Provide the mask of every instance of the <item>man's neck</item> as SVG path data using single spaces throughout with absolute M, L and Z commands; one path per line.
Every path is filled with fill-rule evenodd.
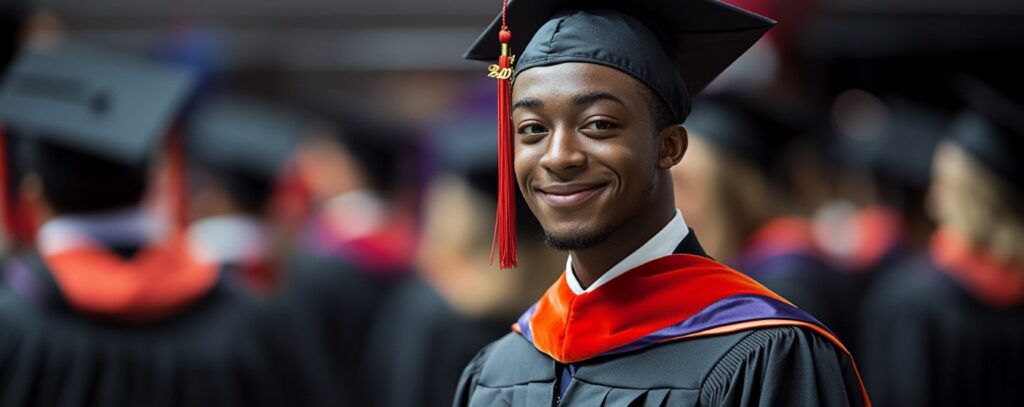
M 652 212 L 660 214 L 656 216 L 648 216 L 642 219 L 638 218 L 629 221 L 616 231 L 603 242 L 590 248 L 572 251 L 570 253 L 572 261 L 572 271 L 580 284 L 584 289 L 590 286 L 613 267 L 629 255 L 637 250 L 653 237 L 672 220 L 675 215 L 675 208 L 668 207 Z

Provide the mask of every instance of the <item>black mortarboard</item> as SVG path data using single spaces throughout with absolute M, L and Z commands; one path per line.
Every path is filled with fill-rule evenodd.
M 498 166 L 494 156 L 499 143 L 494 137 L 480 137 L 480 134 L 493 130 L 496 124 L 493 116 L 476 111 L 458 111 L 452 115 L 442 118 L 429 128 L 431 155 L 435 162 L 437 171 L 454 175 L 465 180 L 474 191 L 496 200 L 498 193 Z M 538 220 L 529 212 L 527 204 L 521 196 L 516 196 L 516 207 L 519 214 L 516 219 L 517 232 L 530 236 L 540 236 L 541 230 Z
M 187 142 L 189 157 L 208 167 L 226 171 L 237 172 L 266 180 L 275 180 L 280 173 L 305 125 L 303 117 L 297 113 L 272 104 L 249 98 L 234 96 L 218 96 L 199 104 L 187 128 Z
M 1011 97 L 976 79 L 964 80 L 961 93 L 969 106 L 953 120 L 946 134 L 954 142 L 961 146 L 999 176 L 1019 189 L 1024 190 L 1024 146 L 1024 105 L 1019 97 Z
M 10 67 L 0 88 L 0 121 L 17 130 L 19 134 L 115 162 L 137 164 L 147 157 L 179 112 L 194 83 L 194 77 L 190 71 L 81 45 L 66 45 L 61 47 L 33 50 L 25 53 Z
M 332 92 L 317 90 L 301 89 L 283 97 L 290 105 L 295 106 L 311 116 L 311 120 L 317 125 L 325 126 L 332 140 L 347 150 L 356 160 L 378 192 L 388 194 L 393 192 L 410 178 L 401 175 L 411 166 L 409 155 L 415 148 L 415 143 L 411 143 L 412 133 L 408 126 L 382 114 L 379 110 L 366 106 L 365 101 Z
M 933 107 L 901 97 L 886 96 L 885 100 L 859 90 L 850 90 L 839 95 L 833 105 L 831 121 L 837 134 L 832 147 L 844 164 L 854 169 L 869 173 L 878 183 L 904 189 L 923 191 L 930 183 L 933 152 L 942 134 L 947 118 L 943 112 Z
M 687 129 L 733 155 L 756 166 L 764 171 L 771 172 L 790 143 L 800 132 L 800 121 L 780 110 L 752 98 L 731 94 L 718 94 L 698 98 L 690 115 L 684 123 Z
M 219 181 L 242 209 L 256 213 L 262 212 L 270 199 L 288 160 L 305 125 L 303 118 L 298 114 L 279 106 L 250 98 L 223 95 L 211 98 L 199 104 L 187 128 L 186 146 L 189 158 L 200 170 L 195 174 L 203 174 Z
M 629 2 L 623 1 L 517 0 L 508 3 L 507 14 L 508 27 L 514 34 L 510 43 L 512 53 L 518 53 L 516 75 L 530 68 L 569 62 L 586 62 L 609 66 L 631 75 L 646 85 L 664 101 L 681 123 L 690 110 L 690 100 L 754 43 L 773 25 L 774 21 L 721 2 L 712 0 L 664 0 Z M 497 38 L 503 21 L 499 15 L 464 55 L 469 59 L 491 61 L 498 59 L 500 48 Z

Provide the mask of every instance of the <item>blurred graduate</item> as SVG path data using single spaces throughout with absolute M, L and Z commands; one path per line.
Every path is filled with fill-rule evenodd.
M 250 97 L 236 96 L 218 96 L 200 104 L 187 127 L 186 146 L 190 163 L 188 177 L 190 226 L 187 234 L 192 243 L 202 248 L 213 260 L 231 270 L 229 278 L 255 292 L 267 293 L 277 288 L 281 275 L 283 242 L 277 240 L 286 237 L 271 221 L 274 199 L 305 123 L 301 114 Z
M 1020 158 L 1024 151 L 1024 99 L 1004 86 L 998 89 L 974 78 L 962 84 L 967 107 L 953 119 L 935 153 L 930 194 L 933 214 L 938 224 L 924 256 L 905 261 L 880 279 L 866 298 L 862 328 L 866 379 L 880 406 L 1016 405 L 1024 399 L 1024 372 L 1019 368 L 1024 362 L 1024 216 L 1024 170 Z
M 520 0 L 509 3 L 466 54 L 470 59 L 499 62 L 491 69 L 499 79 L 499 201 L 496 257 L 503 267 L 515 267 L 512 199 L 518 187 L 552 247 L 569 252 L 564 273 L 517 321 L 514 331 L 483 349 L 464 371 L 454 405 L 477 406 L 523 402 L 528 405 L 869 405 L 851 356 L 823 324 L 748 277 L 709 258 L 674 204 L 671 168 L 683 160 L 689 141 L 683 124 L 695 95 L 762 35 L 774 22 L 717 1 L 579 2 L 548 2 Z
M 414 274 L 403 280 L 383 302 L 368 343 L 367 364 L 375 406 L 450 406 L 463 368 L 483 346 L 503 336 L 522 310 L 530 305 L 557 276 L 558 267 L 564 259 L 556 252 L 544 246 L 538 221 L 527 212 L 517 217 L 517 228 L 524 241 L 518 252 L 521 269 L 513 274 L 490 267 L 491 240 L 497 193 L 498 167 L 494 157 L 498 141 L 492 137 L 480 137 L 493 131 L 495 124 L 492 102 L 494 97 L 493 83 L 487 80 L 485 89 L 475 86 L 453 112 L 438 119 L 427 131 L 432 176 L 426 187 L 422 237 L 414 265 Z M 520 198 L 516 204 L 521 212 L 529 210 Z
M 3 180 L 18 184 L 18 195 L 5 198 L 5 208 L 30 219 L 37 237 L 22 242 L 27 249 L 8 260 L 2 269 L 5 285 L 0 291 L 0 405 L 23 406 L 76 405 L 83 406 L 178 405 L 269 405 L 334 403 L 333 388 L 317 384 L 326 372 L 315 351 L 284 334 L 294 328 L 270 314 L 243 291 L 225 285 L 221 267 L 201 247 L 192 246 L 173 222 L 155 216 L 143 207 L 155 151 L 176 122 L 194 84 L 194 77 L 186 71 L 81 45 L 64 45 L 26 53 L 12 65 L 0 89 L 0 117 L 5 127 L 17 129 L 18 141 L 29 154 L 17 155 L 20 178 Z
M 801 120 L 790 116 L 754 96 L 733 91 L 696 99 L 693 110 L 685 123 L 690 139 L 690 149 L 681 164 L 673 168 L 676 204 L 691 220 L 690 225 L 701 232 L 708 252 L 735 269 L 748 275 L 826 324 L 848 343 L 855 321 L 856 298 L 849 289 L 852 279 L 831 265 L 829 259 L 819 247 L 809 217 L 801 213 L 791 198 L 794 193 L 794 147 L 806 126 Z

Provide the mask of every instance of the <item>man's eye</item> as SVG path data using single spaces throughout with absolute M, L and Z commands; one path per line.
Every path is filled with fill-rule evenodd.
M 612 129 L 616 127 L 614 123 L 608 121 L 602 120 L 596 120 L 589 123 L 585 126 L 586 129 L 599 130 L 607 130 Z
M 534 134 L 543 133 L 547 131 L 547 129 L 540 125 L 536 124 L 529 124 L 523 126 L 519 128 L 519 133 L 524 134 Z

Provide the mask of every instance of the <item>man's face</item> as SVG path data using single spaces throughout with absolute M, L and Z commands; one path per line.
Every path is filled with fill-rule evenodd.
M 557 249 L 572 250 L 586 248 L 599 243 L 647 208 L 654 192 L 658 144 L 644 85 L 625 73 L 601 65 L 582 63 L 564 63 L 552 66 L 532 68 L 519 75 L 512 92 L 513 108 L 512 112 L 515 152 L 514 166 L 520 188 L 529 206 L 544 228 L 548 242 Z

